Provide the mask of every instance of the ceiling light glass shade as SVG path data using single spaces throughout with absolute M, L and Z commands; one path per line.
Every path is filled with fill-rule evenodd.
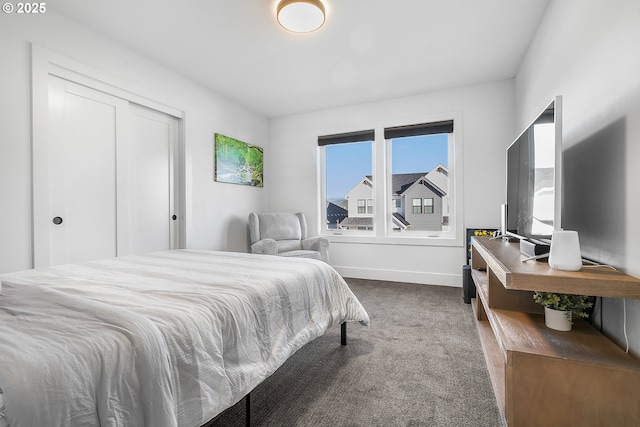
M 304 33 L 313 31 L 321 27 L 325 21 L 325 9 L 323 3 L 319 0 L 281 0 L 277 7 L 277 19 L 281 26 L 288 30 L 295 32 Z

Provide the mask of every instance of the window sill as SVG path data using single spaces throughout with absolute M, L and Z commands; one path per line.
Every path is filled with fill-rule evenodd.
M 409 236 L 405 237 L 393 236 L 379 236 L 360 234 L 345 233 L 343 234 L 325 233 L 321 234 L 328 239 L 332 243 L 352 243 L 365 244 L 388 245 L 421 246 L 435 246 L 460 247 L 464 247 L 463 237 L 443 237 Z

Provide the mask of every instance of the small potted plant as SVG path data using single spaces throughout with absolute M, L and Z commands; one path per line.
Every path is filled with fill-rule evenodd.
M 588 296 L 545 292 L 541 292 L 535 291 L 533 297 L 535 302 L 544 306 L 545 310 L 545 325 L 550 328 L 561 331 L 570 331 L 572 323 L 573 316 L 587 318 L 588 314 L 585 310 L 589 308 L 593 305 Z

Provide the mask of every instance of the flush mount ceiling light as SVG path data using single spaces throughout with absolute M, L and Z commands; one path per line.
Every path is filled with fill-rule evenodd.
M 325 21 L 325 8 L 323 4 L 320 0 L 281 0 L 277 7 L 277 18 L 280 25 L 286 29 L 293 32 L 304 33 L 311 32 L 321 27 Z

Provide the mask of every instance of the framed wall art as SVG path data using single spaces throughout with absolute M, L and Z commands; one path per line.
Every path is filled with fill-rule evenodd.
M 244 142 L 221 134 L 215 133 L 214 138 L 214 177 L 215 181 L 220 182 L 263 187 L 263 148 L 258 146 L 252 145 Z

